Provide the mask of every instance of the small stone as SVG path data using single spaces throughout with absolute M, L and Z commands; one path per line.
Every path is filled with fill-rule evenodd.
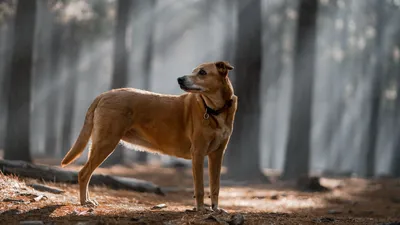
M 229 222 L 228 220 L 229 225 L 240 225 L 244 224 L 245 219 L 243 215 L 241 214 L 235 214 L 234 216 L 233 214 L 231 218 Z
M 47 197 L 43 195 L 40 195 L 36 197 L 33 199 L 36 203 L 37 202 L 43 199 L 47 198 Z
M 313 219 L 314 222 L 323 223 L 328 223 L 333 222 L 336 220 L 334 219 L 329 217 L 325 217 L 323 218 Z
M 168 207 L 167 206 L 167 205 L 163 203 L 164 204 L 160 204 L 152 207 L 151 209 L 155 210 L 153 209 L 160 209 Z
M 209 216 L 205 218 L 205 220 L 209 220 L 214 221 L 221 225 L 229 225 L 231 224 L 213 215 L 209 215 Z
M 302 176 L 304 177 L 300 177 L 297 181 L 297 187 L 303 191 L 310 192 L 325 192 L 330 190 L 320 184 L 320 178 L 318 177 L 314 177 Z
M 328 210 L 328 214 L 340 214 L 343 212 L 336 210 Z
M 129 220 L 135 222 L 136 222 L 140 220 L 142 218 L 138 218 L 134 217 Z
M 20 224 L 23 225 L 43 225 L 44 224 L 43 221 L 21 221 Z
M 279 195 L 275 194 L 271 196 L 270 199 L 273 200 L 278 200 L 279 199 Z
M 391 200 L 393 203 L 400 204 L 400 197 L 395 197 L 391 198 Z

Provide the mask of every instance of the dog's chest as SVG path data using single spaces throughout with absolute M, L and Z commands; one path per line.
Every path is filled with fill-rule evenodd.
M 225 140 L 228 138 L 229 138 L 230 132 L 231 134 L 230 130 L 231 131 L 230 127 L 226 126 L 225 126 L 215 129 L 214 134 L 218 139 Z
M 225 145 L 225 144 L 231 133 L 231 129 L 232 129 L 228 124 L 218 123 L 219 126 L 213 127 L 212 132 L 209 134 L 213 137 L 210 138 L 211 140 L 208 152 L 211 152 L 220 148 L 224 146 L 221 145 Z

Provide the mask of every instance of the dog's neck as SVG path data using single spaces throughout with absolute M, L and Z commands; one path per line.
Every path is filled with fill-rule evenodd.
M 226 78 L 224 86 L 224 88 L 213 94 L 201 95 L 201 97 L 204 101 L 206 108 L 208 107 L 211 112 L 213 111 L 217 112 L 222 110 L 226 108 L 229 108 L 232 103 L 233 89 L 230 81 L 229 78 Z

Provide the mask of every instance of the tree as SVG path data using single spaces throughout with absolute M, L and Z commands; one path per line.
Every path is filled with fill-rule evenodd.
M 392 53 L 392 56 L 390 60 L 388 60 L 389 64 L 389 70 L 387 73 L 392 75 L 395 79 L 397 83 L 397 95 L 395 103 L 395 108 L 394 113 L 396 122 L 394 126 L 395 126 L 397 131 L 393 138 L 395 138 L 392 156 L 391 155 L 390 170 L 390 174 L 396 178 L 400 178 L 400 131 L 399 126 L 396 125 L 400 123 L 400 75 L 399 77 L 400 71 L 400 55 L 395 56 L 394 57 Z M 383 14 L 390 18 L 390 24 L 393 24 L 394 28 L 394 42 L 392 46 L 391 44 L 390 50 L 395 50 L 399 51 L 400 47 L 400 28 L 396 22 L 400 19 L 399 6 L 397 3 L 397 7 L 390 7 L 392 13 L 388 14 Z
M 299 4 L 299 16 L 298 20 L 294 68 L 295 73 L 293 77 L 293 86 L 289 127 L 288 141 L 286 149 L 286 155 L 284 165 L 284 171 L 282 175 L 282 179 L 295 179 L 305 175 L 308 176 L 309 169 L 311 125 L 312 95 L 313 91 L 316 37 L 316 26 L 318 7 L 318 0 L 301 0 Z
M 260 116 L 261 112 L 260 105 L 260 85 L 262 56 L 261 49 L 261 4 L 260 0 L 251 0 L 247 1 L 239 1 L 238 6 L 240 10 L 239 12 L 237 36 L 237 43 L 234 62 L 235 70 L 235 93 L 238 97 L 238 109 L 236 115 L 232 136 L 228 147 L 226 156 L 228 171 L 228 178 L 239 180 L 264 181 L 265 178 L 261 171 L 259 159 L 260 153 Z
M 11 65 L 10 79 L 10 89 L 14 92 L 8 96 L 8 116 L 5 141 L 5 159 L 31 161 L 30 146 L 30 124 L 31 102 L 31 84 L 33 57 L 33 48 L 36 16 L 37 10 L 37 2 L 32 0 L 33 1 L 18 1 L 16 12 L 13 49 Z
M 382 85 L 382 81 L 384 77 L 383 62 L 377 60 L 374 73 L 372 76 L 371 83 L 370 108 L 370 120 L 368 124 L 368 144 L 366 152 L 365 175 L 367 177 L 373 177 L 375 173 L 376 147 L 378 138 L 379 126 L 379 114 L 381 103 Z M 383 35 L 386 22 L 384 12 L 386 3 L 380 1 L 376 1 L 375 8 L 377 17 L 376 32 L 376 37 L 375 44 L 373 49 L 377 59 L 380 59 L 385 56 L 382 47 Z
M 114 46 L 113 65 L 112 82 L 111 87 L 112 89 L 124 87 L 126 86 L 128 79 L 128 46 L 126 45 L 127 29 L 129 22 L 132 0 L 118 0 L 117 5 L 117 18 L 115 31 Z M 123 162 L 123 151 L 125 147 L 121 145 L 118 145 L 115 151 L 104 161 L 102 165 L 103 167 L 117 164 Z
M 71 146 L 71 141 L 72 129 L 75 107 L 76 85 L 77 87 L 78 77 L 79 75 L 78 66 L 80 51 L 81 41 L 79 37 L 78 28 L 79 25 L 77 20 L 73 19 L 68 25 L 67 32 L 67 39 L 68 45 L 66 45 L 66 51 L 67 63 L 70 69 L 69 75 L 65 85 L 65 96 L 63 114 L 62 139 L 62 151 L 63 155 L 67 153 Z
M 56 151 L 57 134 L 56 115 L 54 111 L 57 107 L 58 94 L 58 89 L 51 89 L 48 97 L 47 110 L 48 115 L 46 121 L 45 149 L 46 155 L 54 155 Z M 52 36 L 50 46 L 50 73 L 48 78 L 50 83 L 51 87 L 54 87 L 59 77 L 59 68 L 60 58 L 62 46 L 62 26 L 55 21 L 52 28 Z
M 152 16 L 153 17 L 149 18 L 149 22 L 148 29 L 149 29 L 148 36 L 146 42 L 145 54 L 144 59 L 144 72 L 143 77 L 144 75 L 143 84 L 143 89 L 148 90 L 150 89 L 150 84 L 151 68 L 153 57 L 153 48 L 154 42 L 153 44 L 154 36 L 154 22 L 155 24 L 154 14 L 155 0 L 149 0 L 150 8 L 153 12 Z M 139 151 L 138 153 L 137 160 L 138 162 L 143 163 L 147 162 L 148 157 L 148 153 L 143 151 Z
M 9 93 L 9 80 L 11 77 L 7 75 L 10 74 L 11 60 L 9 56 L 12 55 L 13 37 L 13 28 L 14 24 L 12 19 L 6 18 L 0 21 L 0 39 L 1 37 L 0 46 L 0 58 L 3 60 L 0 60 L 0 105 L 3 107 L 0 107 L 0 149 L 4 149 L 4 145 L 6 129 L 5 126 L 7 118 L 7 101 Z M 2 7 L 7 7 L 7 4 L 3 4 Z M 0 9 L 0 14 L 2 13 Z

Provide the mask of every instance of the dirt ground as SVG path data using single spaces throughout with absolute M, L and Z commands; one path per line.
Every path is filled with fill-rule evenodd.
M 390 179 L 366 180 L 353 178 L 343 179 L 321 179 L 321 183 L 331 190 L 327 192 L 319 193 L 300 192 L 287 187 L 287 185 L 279 183 L 247 186 L 223 184 L 220 193 L 220 206 L 229 212 L 226 214 L 185 212 L 186 209 L 191 209 L 194 205 L 191 170 L 187 169 L 162 168 L 158 166 L 136 166 L 129 168 L 120 166 L 107 169 L 99 168 L 95 173 L 106 173 L 126 176 L 151 181 L 167 190 L 166 196 L 161 196 L 154 194 L 112 190 L 100 186 L 90 187 L 91 198 L 97 200 L 100 205 L 94 208 L 83 207 L 78 204 L 78 185 L 51 183 L 44 184 L 66 190 L 61 194 L 54 194 L 35 190 L 28 186 L 29 183 L 43 183 L 37 180 L 26 179 L 10 176 L 0 175 L 0 224 L 18 224 L 22 221 L 41 221 L 45 224 L 175 224 L 240 224 L 240 220 L 244 218 L 244 224 L 378 224 L 400 224 L 400 180 Z M 158 204 L 166 204 L 166 208 L 158 209 L 151 209 Z M 67 169 L 78 170 L 80 166 L 72 166 Z M 210 200 L 206 197 L 206 203 L 210 205 Z

